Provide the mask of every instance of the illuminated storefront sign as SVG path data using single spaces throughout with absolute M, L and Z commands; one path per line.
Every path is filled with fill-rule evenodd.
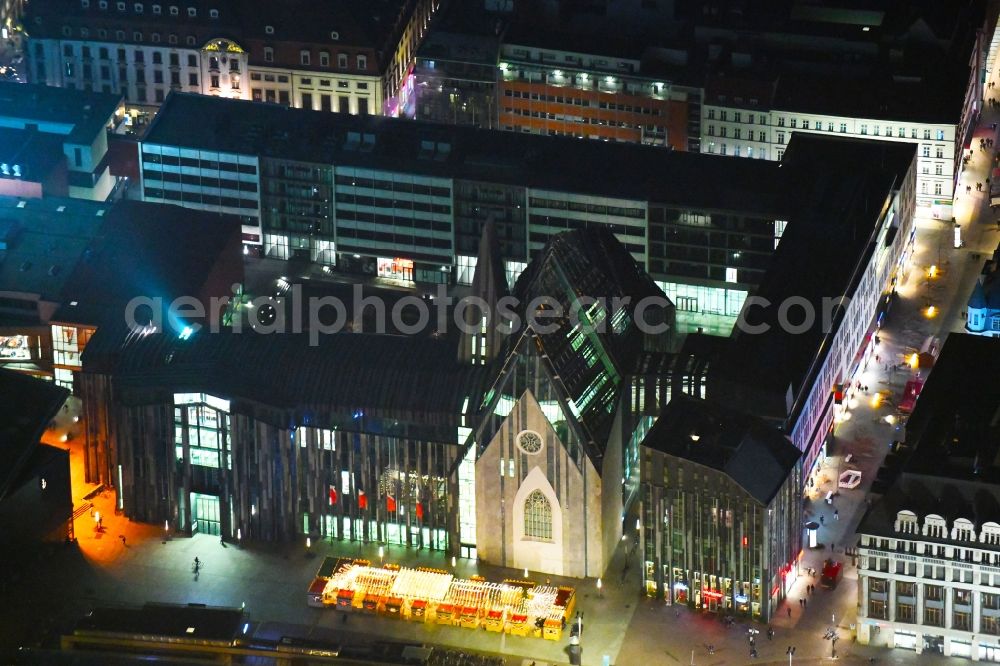
M 399 258 L 383 258 L 381 257 L 377 259 L 377 275 L 380 277 L 405 280 L 413 280 L 413 262 L 411 259 Z

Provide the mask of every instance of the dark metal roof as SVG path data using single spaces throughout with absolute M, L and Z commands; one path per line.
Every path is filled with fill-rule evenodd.
M 200 330 L 184 341 L 175 334 L 132 332 L 123 325 L 102 325 L 90 340 L 83 356 L 84 372 L 115 375 L 124 387 L 159 387 L 175 391 L 203 391 L 230 399 L 243 399 L 274 407 L 306 410 L 318 413 L 362 412 L 369 416 L 417 415 L 417 419 L 456 418 L 461 414 L 466 396 L 476 406 L 486 367 L 458 364 L 453 343 L 446 339 L 355 333 L 320 335 L 316 344 L 311 344 L 308 333 L 259 334 L 248 328 L 242 332 Z
M 751 496 L 764 505 L 768 504 L 795 468 L 802 453 L 779 431 L 748 415 L 725 408 L 720 405 L 677 393 L 662 411 L 660 416 L 643 441 L 642 446 L 719 470 L 731 478 Z
M 206 282 L 221 262 L 238 267 L 226 276 L 231 281 L 218 287 L 226 291 L 216 296 L 230 296 L 229 285 L 242 280 L 241 223 L 239 217 L 173 205 L 122 200 L 112 205 L 105 215 L 106 222 L 101 233 L 83 254 L 65 285 L 61 300 L 63 305 L 52 318 L 58 322 L 97 325 L 109 317 L 123 319 L 125 303 L 136 297 L 161 298 L 168 304 L 180 296 L 202 297 Z
M 1000 483 L 1000 358 L 1000 339 L 952 332 L 947 338 L 940 354 L 926 381 L 906 426 L 906 442 L 912 454 L 905 470 L 910 472 Z M 979 380 L 970 377 L 969 372 L 973 367 Z
M 2 499 L 17 478 L 22 468 L 35 452 L 41 437 L 49 422 L 58 412 L 69 394 L 67 390 L 46 381 L 0 368 L 0 457 L 0 499 Z
M 116 110 L 122 102 L 121 95 L 94 92 L 34 84 L 5 83 L 0 83 L 0 117 L 8 121 L 5 125 L 19 127 L 29 123 L 41 125 L 43 129 L 63 125 L 65 131 L 56 131 L 70 142 L 90 145 L 106 124 L 112 120 Z
M 535 331 L 536 343 L 543 354 L 547 354 L 552 371 L 579 412 L 578 419 L 587 431 L 583 440 L 592 442 L 601 453 L 609 433 L 623 377 L 632 369 L 643 350 L 644 337 L 634 321 L 635 304 L 647 297 L 661 299 L 659 304 L 669 304 L 669 300 L 611 232 L 603 227 L 562 233 L 552 238 L 540 255 L 526 269 L 515 284 L 514 293 L 522 307 L 522 315 L 527 316 L 526 307 L 539 298 L 555 299 L 562 313 L 559 318 L 539 320 L 543 324 L 552 324 L 552 331 Z M 573 318 L 574 302 L 589 298 L 604 302 L 604 321 L 591 320 L 596 330 L 575 347 L 573 330 L 578 321 L 587 321 L 581 316 Z M 614 299 L 629 299 L 625 306 L 628 316 L 623 326 L 617 332 L 612 322 Z M 602 375 L 607 377 L 597 394 L 586 400 L 587 391 L 601 380 Z M 589 307 L 582 307 L 579 312 L 586 313 Z M 590 355 L 596 356 L 596 362 L 589 360 Z
M 125 608 L 103 607 L 95 608 L 78 622 L 74 630 L 76 635 L 89 635 L 98 634 L 122 636 L 131 635 L 146 637 L 154 636 L 168 638 L 175 642 L 217 643 L 230 644 L 241 635 L 246 618 L 242 610 L 233 608 L 217 608 L 194 604 L 182 605 L 148 603 L 141 608 Z
M 715 366 L 719 371 L 710 377 L 710 394 L 726 400 L 742 400 L 741 409 L 783 420 L 790 416 L 785 398 L 790 386 L 793 397 L 811 383 L 830 347 L 826 339 L 837 331 L 844 309 L 837 310 L 828 331 L 824 330 L 821 313 L 830 311 L 829 300 L 852 295 L 863 276 L 868 257 L 875 251 L 875 236 L 892 193 L 901 187 L 915 161 L 916 144 L 867 141 L 794 133 L 781 165 L 786 173 L 790 211 L 786 230 L 754 295 L 773 305 L 748 311 L 747 323 L 769 325 L 765 333 L 735 332 L 726 362 Z M 793 298 L 808 300 L 817 314 L 815 324 L 804 332 L 789 332 L 779 323 L 779 305 Z M 738 388 L 731 392 L 727 383 L 734 383 Z

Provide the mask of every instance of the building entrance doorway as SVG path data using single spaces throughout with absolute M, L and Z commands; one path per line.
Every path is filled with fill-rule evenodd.
M 219 500 L 218 496 L 191 493 L 192 521 L 192 532 L 221 536 Z

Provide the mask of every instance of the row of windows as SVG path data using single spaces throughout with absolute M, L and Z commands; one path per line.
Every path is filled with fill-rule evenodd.
M 599 225 L 603 227 L 609 227 L 613 225 L 603 225 L 600 223 L 588 223 L 576 220 L 559 220 L 557 219 L 546 225 L 560 228 L 571 229 L 587 228 Z M 549 232 L 531 231 L 529 235 L 529 240 L 533 243 L 543 245 L 550 240 L 554 232 Z M 633 243 L 623 243 L 627 250 L 634 254 L 644 255 L 646 250 L 643 246 Z M 612 228 L 611 230 L 617 233 L 621 233 Z
M 606 126 L 630 129 L 642 130 L 644 126 L 623 121 L 610 121 L 597 118 L 593 118 L 577 116 L 569 116 L 525 109 L 520 109 L 509 107 L 504 107 L 503 112 L 519 116 L 561 121 L 599 126 Z M 663 130 L 663 127 L 657 128 L 652 125 L 645 126 L 648 131 Z
M 262 90 L 258 88 L 251 88 L 251 94 L 252 100 L 257 102 L 264 101 L 271 103 L 278 103 L 287 106 L 291 105 L 290 93 L 286 90 L 280 90 L 276 91 L 272 89 L 266 89 Z
M 110 31 L 104 28 L 100 28 L 95 31 L 98 39 L 110 39 Z M 173 33 L 169 33 L 166 37 L 167 44 L 175 45 L 179 43 L 179 38 L 177 34 Z M 126 41 L 126 31 L 119 29 L 114 31 L 114 39 L 117 41 Z M 152 43 L 159 43 L 163 40 L 160 32 L 153 32 L 149 34 L 149 41 Z M 189 35 L 185 37 L 185 44 L 189 46 L 197 46 L 199 40 L 193 35 Z M 132 41 L 137 42 L 144 42 L 144 34 L 140 31 L 132 31 Z M 82 39 L 90 39 L 90 30 L 87 28 L 79 28 L 79 37 Z M 68 26 L 64 26 L 61 34 L 65 37 L 70 38 L 74 36 L 72 28 Z
M 534 92 L 506 89 L 503 94 L 507 97 L 578 106 L 638 113 L 646 115 L 662 115 L 661 109 L 628 104 L 622 104 L 603 101 L 596 102 L 592 100 L 558 95 L 546 95 Z
M 732 155 L 738 157 L 744 156 L 743 147 L 739 145 L 735 145 L 730 152 L 726 143 L 723 143 L 719 145 L 718 154 L 725 155 Z M 751 158 L 766 159 L 767 151 L 762 147 L 755 151 L 754 146 L 746 146 L 745 157 Z M 715 142 L 709 142 L 704 152 L 711 154 L 717 154 Z M 783 149 L 778 149 L 776 153 L 776 159 L 780 162 L 784 153 Z M 779 134 L 780 135 L 783 142 L 783 136 Z
M 361 177 L 355 177 L 338 174 L 338 184 L 344 185 L 348 184 L 353 187 L 381 190 L 388 192 L 408 193 L 451 198 L 450 188 L 395 181 L 391 181 Z
M 144 14 L 145 5 L 137 2 L 132 5 L 134 13 L 140 15 Z M 127 3 L 121 0 L 117 0 L 116 5 L 117 12 L 125 12 L 127 9 Z M 178 6 L 172 5 L 168 9 L 169 16 L 180 16 L 180 10 Z M 153 15 L 162 15 L 162 5 L 158 4 L 152 4 L 151 9 Z M 186 7 L 187 16 L 193 18 L 197 16 L 197 8 L 193 7 Z M 101 10 L 107 10 L 110 3 L 106 0 L 98 0 L 97 5 Z M 219 10 L 214 8 L 209 10 L 209 17 L 215 19 L 219 18 Z M 81 8 L 88 9 L 91 5 L 91 0 L 81 0 Z
M 289 78 L 287 75 L 267 73 L 263 74 L 254 72 L 251 75 L 251 80 L 256 81 L 262 80 L 266 82 L 289 83 Z
M 338 227 L 338 238 L 342 240 L 350 238 L 365 241 L 375 241 L 399 245 L 419 246 L 445 250 L 450 250 L 452 243 L 447 239 L 434 238 L 417 234 L 410 235 L 397 233 L 389 233 L 367 230 Z
M 763 142 L 767 142 L 767 135 L 765 131 L 760 131 L 756 134 L 758 135 L 757 141 Z M 719 136 L 726 139 L 728 135 L 728 128 L 724 126 L 719 128 Z M 738 139 L 743 139 L 741 128 L 734 128 L 733 134 L 733 138 Z M 716 136 L 716 130 L 714 125 L 709 125 L 707 129 L 708 136 Z M 754 130 L 747 130 L 746 140 L 754 141 Z M 783 133 L 778 132 L 778 136 L 784 137 Z
M 221 197 L 213 195 L 190 192 L 185 192 L 144 187 L 145 197 L 152 199 L 163 199 L 214 206 L 247 209 L 257 209 L 257 202 L 253 200 L 228 197 Z
M 645 219 L 645 211 L 641 208 L 629 208 L 617 206 L 607 206 L 600 204 L 593 204 L 570 201 L 554 200 L 535 197 L 531 197 L 529 201 L 531 207 L 592 213 L 594 214 L 609 215 L 639 219 Z
M 112 71 L 109 65 L 101 65 L 98 70 L 100 81 L 109 82 L 112 78 Z M 93 77 L 93 70 L 91 65 L 85 63 L 81 68 L 81 78 L 85 81 L 90 81 Z M 134 81 L 138 86 L 147 83 L 144 69 L 135 69 L 134 74 Z M 153 71 L 153 84 L 165 84 L 164 71 L 159 69 Z M 179 71 L 170 71 L 170 85 L 176 87 L 181 85 L 181 77 Z M 199 85 L 199 77 L 198 73 L 190 72 L 187 77 L 188 85 L 196 87 Z M 118 82 L 123 85 L 128 85 L 128 70 L 120 69 L 118 73 Z M 75 78 L 75 68 L 72 63 L 66 63 L 65 73 L 67 78 Z M 44 65 L 38 64 L 39 79 L 44 79 Z M 218 76 L 212 76 L 214 87 L 218 87 Z M 233 87 L 238 90 L 238 82 L 234 82 Z
M 299 59 L 300 65 L 310 66 L 312 63 L 312 52 L 307 49 L 301 49 Z M 320 51 L 318 55 L 318 63 L 320 67 L 330 67 L 330 53 L 326 51 Z M 349 56 L 345 53 L 337 53 L 337 65 L 339 69 L 347 69 L 349 65 Z M 355 55 L 356 70 L 367 70 L 367 56 L 362 54 Z M 263 49 L 264 62 L 274 62 L 274 52 L 273 47 L 268 46 Z
M 881 126 L 872 123 L 872 134 L 879 137 L 884 127 L 884 135 L 888 137 L 893 136 L 893 126 L 889 125 Z M 813 121 L 803 118 L 801 122 L 801 129 L 807 129 L 823 130 L 823 121 L 817 120 Z M 933 131 L 937 141 L 945 141 L 945 129 L 939 128 Z M 743 112 L 734 110 L 732 121 L 737 123 L 744 122 Z M 729 121 L 729 112 L 725 109 L 720 109 L 718 115 L 719 121 Z M 793 129 L 799 128 L 800 118 L 789 118 L 787 126 Z M 895 129 L 897 138 L 906 138 L 907 133 L 905 127 L 899 127 Z M 924 128 L 921 135 L 924 140 L 932 140 L 932 129 Z M 918 128 L 909 128 L 909 138 L 918 140 Z M 716 119 L 716 109 L 708 108 L 707 113 L 707 119 L 712 120 Z M 766 116 L 762 114 L 756 114 L 757 124 L 767 124 Z M 753 125 L 755 117 L 754 113 L 747 112 L 745 122 Z M 786 117 L 779 116 L 776 123 L 778 127 L 786 127 Z M 869 126 L 867 123 L 861 123 L 859 128 L 861 134 L 867 134 Z M 826 121 L 826 131 L 834 131 L 834 125 L 833 121 Z M 847 133 L 847 123 L 839 123 L 839 129 L 841 133 Z
M 128 50 L 124 48 L 117 48 L 116 53 L 119 67 L 128 63 Z M 145 64 L 145 51 L 141 49 L 135 49 L 132 53 L 132 61 L 136 64 Z M 176 52 L 169 52 L 168 55 L 170 67 L 180 67 L 180 54 Z M 151 54 L 151 64 L 163 64 L 163 52 L 155 49 Z M 111 60 L 110 49 L 102 46 L 97 49 L 99 60 Z M 80 48 L 80 56 L 85 60 L 92 57 L 91 47 L 83 44 Z M 63 53 L 65 57 L 75 57 L 75 50 L 73 44 L 64 44 Z M 194 54 L 187 54 L 186 62 L 188 67 L 198 67 L 198 57 Z M 38 41 L 35 46 L 35 51 L 38 58 L 44 58 L 44 45 Z M 238 63 L 235 59 L 233 62 Z
M 417 211 L 450 215 L 452 210 L 450 205 L 424 203 L 424 202 L 395 199 L 387 199 L 368 196 L 364 196 L 341 193 L 337 193 L 335 200 L 339 203 L 353 204 L 361 206 L 370 206 L 383 209 L 404 210 L 413 210 Z
M 183 174 L 172 172 L 162 172 L 150 170 L 145 172 L 145 181 L 159 181 L 179 183 L 198 186 L 250 192 L 256 192 L 258 188 L 255 182 L 237 181 L 206 176 Z
M 158 169 L 155 165 L 161 164 L 169 166 L 179 166 L 200 168 L 206 170 L 216 170 L 236 172 L 247 174 L 257 174 L 257 169 L 255 165 L 239 164 L 223 161 L 217 161 L 209 159 L 201 159 L 168 155 L 163 155 L 143 150 L 144 168 Z
M 409 227 L 420 229 L 443 232 L 451 232 L 451 226 L 448 222 L 429 220 L 413 217 L 396 216 L 357 211 L 337 209 L 336 214 L 338 220 L 365 222 L 398 228 Z

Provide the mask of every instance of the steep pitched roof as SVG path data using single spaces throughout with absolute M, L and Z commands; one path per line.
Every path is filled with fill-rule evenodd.
M 2 499 L 17 478 L 22 468 L 35 452 L 42 434 L 50 421 L 58 412 L 69 394 L 67 390 L 46 381 L 8 370 L 0 369 L 0 417 L 0 499 Z
M 678 393 L 667 405 L 643 441 L 642 446 L 719 470 L 728 476 L 762 505 L 768 504 L 795 468 L 802 453 L 778 430 L 753 417 L 704 400 Z
M 671 308 L 668 299 L 615 236 L 605 228 L 591 228 L 562 233 L 552 238 L 542 252 L 520 276 L 514 288 L 524 321 L 537 313 L 527 311 L 544 299 L 548 302 L 537 310 L 547 312 L 534 334 L 537 346 L 548 359 L 552 373 L 564 390 L 571 410 L 585 430 L 582 438 L 592 444 L 591 456 L 601 456 L 610 430 L 622 377 L 632 369 L 643 350 L 644 338 L 634 319 L 636 304 L 646 298 L 654 298 Z
M 987 307 L 987 300 L 983 285 L 981 282 L 977 281 L 974 286 L 972 293 L 970 296 L 967 306 L 974 309 L 982 309 Z

